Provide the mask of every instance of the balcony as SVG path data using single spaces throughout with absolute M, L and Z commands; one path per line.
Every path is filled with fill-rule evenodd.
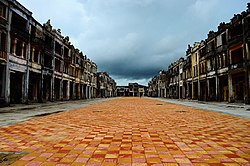
M 11 33 L 18 37 L 22 38 L 26 40 L 30 39 L 29 38 L 29 33 L 27 29 L 20 28 L 16 26 L 12 26 L 11 29 Z
M 206 53 L 206 58 L 207 58 L 211 57 L 215 55 L 215 51 L 213 50 L 211 51 Z
M 31 39 L 32 44 L 33 43 L 37 43 L 38 44 L 43 45 L 44 41 L 41 37 L 32 36 Z
M 80 66 L 77 62 L 75 65 L 76 68 L 80 68 Z
M 243 62 L 238 63 L 229 65 L 229 70 L 233 70 L 238 69 L 245 67 L 245 63 Z
M 7 55 L 5 51 L 0 50 L 0 61 L 5 61 L 5 63 L 7 59 L 6 58 Z
M 53 51 L 49 48 L 45 47 L 44 50 L 44 52 L 45 54 L 50 56 L 53 57 Z
M 229 46 L 239 43 L 241 43 L 243 40 L 243 35 L 241 34 L 242 35 L 237 35 L 229 38 L 228 43 Z
M 66 56 L 65 55 L 64 60 L 66 63 L 71 63 L 72 59 L 71 61 L 71 57 Z
M 249 29 L 246 33 L 245 31 L 245 36 L 244 34 L 245 39 L 250 40 L 250 31 Z
M 217 53 L 226 52 L 227 50 L 227 45 L 222 45 L 218 47 L 217 46 L 216 51 Z
M 1 16 L 0 17 L 0 27 L 3 27 L 6 31 L 7 29 L 8 21 L 6 20 L 7 19 Z

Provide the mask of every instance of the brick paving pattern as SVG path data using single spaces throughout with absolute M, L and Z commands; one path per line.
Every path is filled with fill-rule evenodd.
M 12 165 L 43 166 L 51 166 L 55 165 L 60 166 L 70 165 L 74 166 L 83 165 L 105 165 L 109 166 L 116 165 L 154 165 L 158 166 L 163 165 L 224 165 L 228 166 L 245 165 L 250 165 L 250 119 L 196 109 L 184 106 L 176 105 L 145 98 L 118 98 L 107 102 L 69 111 L 38 118 L 17 124 L 0 128 L 0 152 L 29 152 L 23 157 Z

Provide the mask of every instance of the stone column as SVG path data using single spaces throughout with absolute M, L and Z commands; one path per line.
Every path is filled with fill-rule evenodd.
M 215 87 L 216 85 L 216 101 L 219 101 L 220 91 L 219 87 L 220 87 L 219 83 L 219 79 L 217 75 L 215 78 L 216 80 L 215 84 L 216 83 Z
M 164 92 L 164 98 L 168 97 L 167 96 L 167 91 L 165 87 Z M 143 94 L 143 96 L 144 96 L 144 95 Z
M 84 97 L 84 84 L 80 84 L 81 92 L 81 99 L 85 98 Z
M 39 89 L 40 91 L 39 102 L 43 102 L 43 94 L 44 96 L 43 91 L 44 93 L 43 89 L 46 87 L 43 86 L 44 82 L 44 76 L 43 71 L 41 71 L 41 75 L 40 80 Z
M 13 47 L 13 54 L 16 55 L 16 51 L 17 39 L 15 37 Z
M 67 81 L 66 94 L 67 97 L 66 97 L 68 101 L 70 98 L 70 81 Z
M 34 62 L 35 50 L 35 48 L 32 48 L 31 61 Z
M 91 86 L 89 86 L 88 89 L 89 95 L 89 99 L 91 99 Z
M 210 100 L 210 82 L 208 78 L 206 81 L 206 87 L 207 85 L 206 90 L 207 90 L 206 97 L 205 101 Z
M 59 96 L 60 100 L 63 100 L 63 78 L 62 80 L 61 78 L 60 83 Z
M 181 92 L 180 87 L 181 89 L 180 83 L 178 86 L 178 96 L 180 97 L 178 97 L 180 100 L 182 95 L 180 94 Z
M 191 98 L 194 99 L 194 83 L 192 79 L 192 91 L 191 96 L 192 94 Z
M 55 78 L 55 41 L 53 41 L 53 53 L 52 57 L 53 55 L 52 62 L 52 71 L 51 86 L 51 90 L 50 94 L 51 98 L 50 100 L 53 101 L 55 100 L 54 90 L 55 86 L 54 88 Z
M 201 100 L 201 96 L 200 92 L 201 94 L 200 87 L 201 89 L 199 77 L 198 75 L 198 82 L 197 80 L 198 88 L 198 95 L 197 93 L 198 100 Z
M 88 90 L 88 85 L 86 85 L 86 94 L 85 92 L 86 96 L 86 100 L 87 99 L 89 98 L 88 93 L 89 93 Z
M 30 74 L 28 62 L 30 57 L 30 50 L 31 48 L 30 41 L 27 46 L 26 50 L 24 50 L 24 42 L 22 45 L 22 56 L 23 58 L 25 53 L 26 63 L 26 71 L 24 75 L 25 75 L 24 78 L 25 79 L 24 82 L 24 88 L 23 101 L 24 103 L 28 103 L 29 86 L 29 76 Z
M 247 104 L 250 104 L 250 67 L 248 67 L 247 72 L 248 74 L 247 81 L 248 79 L 247 83 L 248 81 L 247 86 Z
M 191 92 L 190 87 L 190 82 L 187 82 L 187 95 L 186 95 L 190 100 L 192 97 L 193 96 L 189 94 L 191 94 L 190 90 Z
M 7 60 L 6 66 L 6 70 L 5 77 L 6 75 L 5 85 L 6 89 L 5 87 L 5 101 L 8 106 L 10 102 L 10 73 L 9 64 L 10 66 L 9 61 L 9 57 L 11 52 L 10 47 L 11 49 L 11 39 L 10 35 L 11 23 L 10 25 L 12 18 L 12 10 L 9 10 L 9 15 L 8 20 L 9 18 L 8 22 L 9 22 L 7 29 L 7 51 L 6 62 Z
M 26 56 L 24 57 L 24 56 L 26 52 L 26 50 L 24 50 L 25 43 L 23 41 L 22 43 L 21 56 L 21 58 L 27 58 Z M 29 59 L 30 58 L 28 58 L 28 59 Z
M 247 104 L 250 104 L 250 67 L 248 67 L 247 70 L 247 86 L 246 84 L 247 88 L 247 90 L 246 88 L 247 92 Z M 246 59 L 249 60 L 250 60 L 250 54 L 249 45 L 250 43 L 246 43 Z
M 75 99 L 76 97 L 76 92 L 75 83 L 74 81 L 72 87 L 73 85 L 73 92 L 72 99 Z
M 38 54 L 38 64 L 41 64 L 41 51 L 39 51 Z
M 232 76 L 230 72 L 228 75 L 228 85 L 229 93 L 229 97 L 228 101 L 231 102 L 233 102 L 234 99 L 233 94 L 233 89 L 232 80 Z

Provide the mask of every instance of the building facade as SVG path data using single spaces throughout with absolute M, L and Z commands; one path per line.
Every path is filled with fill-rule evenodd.
M 115 80 L 111 78 L 107 72 L 98 72 L 97 75 L 97 89 L 98 89 L 97 93 L 97 97 L 102 97 L 100 98 L 106 97 L 104 98 L 111 97 L 115 97 L 116 95 L 116 84 Z
M 250 103 L 250 48 L 249 44 L 250 28 L 250 3 L 248 3 L 247 10 L 239 14 L 235 14 L 229 23 L 220 23 L 216 32 L 212 31 L 209 32 L 206 39 L 199 42 L 195 42 L 192 47 L 189 44 L 186 53 L 186 58 L 181 58 L 174 63 L 170 64 L 166 73 L 169 73 L 166 80 L 171 80 L 166 84 L 170 91 L 167 91 L 166 97 L 181 99 L 183 98 L 206 101 L 221 101 L 246 103 Z M 162 80 L 160 79 L 161 73 L 159 76 L 155 76 L 149 83 L 150 95 L 153 96 L 165 97 L 162 95 L 153 95 L 161 92 L 157 89 L 161 88 Z
M 122 98 L 122 96 L 131 97 L 140 97 L 147 96 L 148 94 L 148 87 L 141 85 L 137 83 L 128 83 L 128 86 L 117 86 L 116 92 L 117 90 L 117 96 L 121 96 Z
M 33 18 L 31 12 L 15 0 L 2 0 L 0 3 L 0 59 L 0 104 L 4 105 L 12 103 L 18 103 L 39 102 L 63 100 L 80 99 L 87 99 L 96 97 L 97 85 L 96 77 L 97 65 L 89 59 L 87 57 L 83 52 L 75 48 L 70 42 L 68 36 L 62 36 L 60 29 L 53 29 L 49 19 L 43 26 Z

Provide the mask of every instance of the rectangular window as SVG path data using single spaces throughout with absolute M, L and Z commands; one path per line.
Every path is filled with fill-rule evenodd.
M 0 17 L 2 17 L 6 19 L 6 7 L 2 4 L 0 4 Z
M 60 44 L 57 42 L 55 42 L 55 52 L 60 55 L 62 55 L 62 49 L 60 48 L 62 48 Z
M 235 50 L 231 52 L 232 64 L 235 64 L 243 62 L 243 49 L 241 46 L 240 48 Z
M 222 45 L 226 45 L 227 43 L 226 37 L 226 33 L 223 33 L 222 36 Z
M 0 44 L 1 42 L 1 49 L 2 51 L 6 51 L 6 47 L 7 49 L 6 45 L 7 47 L 6 38 L 6 34 L 5 33 L 1 33 Z
M 34 62 L 37 63 L 39 62 L 39 52 L 36 48 L 34 54 Z

